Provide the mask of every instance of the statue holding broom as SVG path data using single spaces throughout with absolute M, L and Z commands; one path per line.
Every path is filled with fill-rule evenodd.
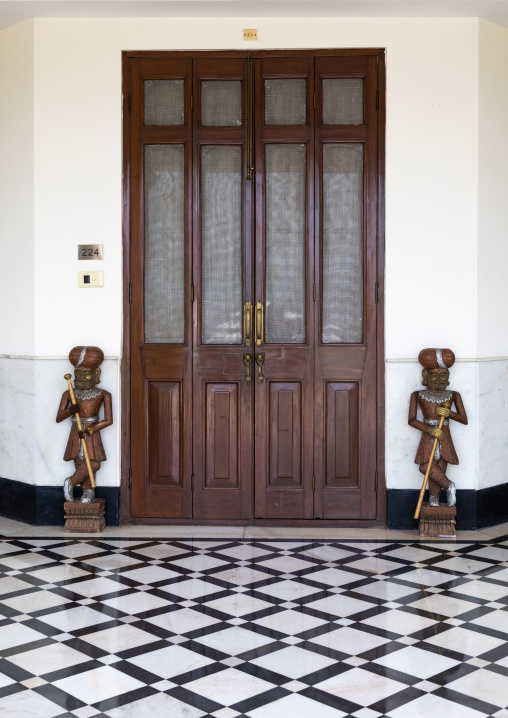
M 74 501 L 74 488 L 81 484 L 83 491 L 81 503 L 91 503 L 95 497 L 95 476 L 106 456 L 100 435 L 100 431 L 113 423 L 111 393 L 96 387 L 100 380 L 100 366 L 105 358 L 101 348 L 90 346 L 79 346 L 73 348 L 69 354 L 69 359 L 74 368 L 75 385 L 73 389 L 70 374 L 64 375 L 69 387 L 62 396 L 56 419 L 58 423 L 72 416 L 72 425 L 64 457 L 65 461 L 74 461 L 75 472 L 64 481 L 64 493 L 66 501 Z M 99 413 L 103 406 L 104 418 L 100 420 Z
M 415 459 L 425 477 L 415 515 L 418 519 L 427 481 L 429 486 L 429 506 L 438 508 L 440 489 L 447 491 L 447 506 L 454 506 L 456 502 L 456 490 L 454 482 L 447 477 L 446 472 L 448 464 L 459 464 L 453 443 L 449 427 L 450 419 L 466 425 L 468 421 L 460 393 L 447 389 L 449 382 L 449 370 L 455 361 L 455 354 L 449 349 L 425 349 L 420 352 L 418 359 L 423 368 L 422 375 L 422 383 L 426 389 L 414 392 L 411 396 L 408 421 L 409 425 L 421 431 L 422 435 Z M 423 416 L 423 421 L 417 418 L 418 408 Z

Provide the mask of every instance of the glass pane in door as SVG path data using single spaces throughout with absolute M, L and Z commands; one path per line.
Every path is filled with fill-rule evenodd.
M 266 327 L 265 342 L 270 343 L 301 343 L 305 341 L 305 235 L 306 213 L 306 146 L 302 144 L 267 144 L 265 150 L 266 174 Z
M 303 77 L 302 79 L 269 79 L 265 80 L 265 125 L 306 125 L 306 81 Z
M 144 198 L 145 204 L 144 231 L 144 290 L 145 312 L 145 341 L 149 343 L 182 343 L 184 339 L 184 145 L 150 145 L 145 147 L 145 166 L 144 170 L 145 184 Z
M 363 334 L 363 144 L 323 144 L 323 320 L 322 339 L 324 343 L 357 343 L 362 341 Z
M 242 150 L 240 146 L 223 145 L 209 146 L 201 147 L 201 249 L 202 271 L 202 301 L 201 305 L 202 339 L 203 344 L 242 344 L 242 316 L 242 174 Z
M 201 82 L 201 124 L 204 126 L 240 126 L 242 122 L 242 82 L 229 80 L 227 81 L 211 80 Z
M 334 78 L 332 79 L 323 79 L 323 124 L 340 125 L 359 125 L 363 124 L 363 78 Z
M 184 125 L 184 80 L 144 80 L 144 125 L 161 126 Z

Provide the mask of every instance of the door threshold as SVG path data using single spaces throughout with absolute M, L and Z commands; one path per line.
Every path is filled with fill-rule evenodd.
M 386 521 L 378 519 L 363 520 L 343 519 L 260 519 L 240 520 L 198 519 L 172 519 L 150 518 L 130 518 L 121 520 L 121 526 L 135 525 L 154 526 L 198 526 L 251 527 L 298 528 L 316 529 L 325 528 L 336 528 L 387 529 Z

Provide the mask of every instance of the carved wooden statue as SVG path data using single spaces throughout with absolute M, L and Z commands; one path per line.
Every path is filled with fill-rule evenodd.
M 423 368 L 422 375 L 422 383 L 426 388 L 422 391 L 416 391 L 411 394 L 408 424 L 421 431 L 422 435 L 414 463 L 419 464 L 421 474 L 428 475 L 429 491 L 429 507 L 439 507 L 440 488 L 447 491 L 447 506 L 454 506 L 456 502 L 456 486 L 446 475 L 447 464 L 459 464 L 459 462 L 452 440 L 449 425 L 450 419 L 464 424 L 468 422 L 460 393 L 447 389 L 449 382 L 449 368 L 455 363 L 455 354 L 449 349 L 425 349 L 420 352 L 418 359 Z M 423 421 L 418 420 L 417 415 L 418 407 L 422 411 Z M 454 404 L 456 411 L 450 410 Z M 425 481 L 421 496 L 425 487 Z
M 72 416 L 72 426 L 64 457 L 65 461 L 74 460 L 75 472 L 64 481 L 64 493 L 66 501 L 73 501 L 74 486 L 81 485 L 83 490 L 81 503 L 91 503 L 95 497 L 95 476 L 106 456 L 99 431 L 113 423 L 111 393 L 96 387 L 100 380 L 100 365 L 105 358 L 101 348 L 90 346 L 79 346 L 73 348 L 69 354 L 69 360 L 74 366 L 75 391 L 73 390 L 69 374 L 65 377 L 68 381 L 69 389 L 63 393 L 56 419 L 58 423 Z M 102 405 L 104 409 L 104 419 L 100 420 L 99 415 Z

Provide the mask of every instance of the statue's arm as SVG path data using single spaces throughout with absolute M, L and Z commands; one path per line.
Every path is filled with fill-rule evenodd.
M 59 423 L 73 415 L 73 411 L 71 407 L 70 395 L 68 390 L 63 393 L 60 404 L 57 414 L 56 418 L 56 422 Z
M 454 391 L 454 400 L 455 406 L 457 411 L 450 411 L 450 418 L 462 424 L 467 425 L 468 423 L 468 419 L 464 407 L 460 393 Z
M 414 391 L 411 395 L 409 408 L 408 423 L 411 426 L 427 434 L 431 434 L 431 427 L 422 422 L 417 419 L 418 399 L 418 391 Z
M 92 427 L 87 430 L 90 435 L 107 427 L 113 424 L 112 403 L 112 398 L 110 393 L 104 390 L 103 395 L 104 419 L 99 422 Z

